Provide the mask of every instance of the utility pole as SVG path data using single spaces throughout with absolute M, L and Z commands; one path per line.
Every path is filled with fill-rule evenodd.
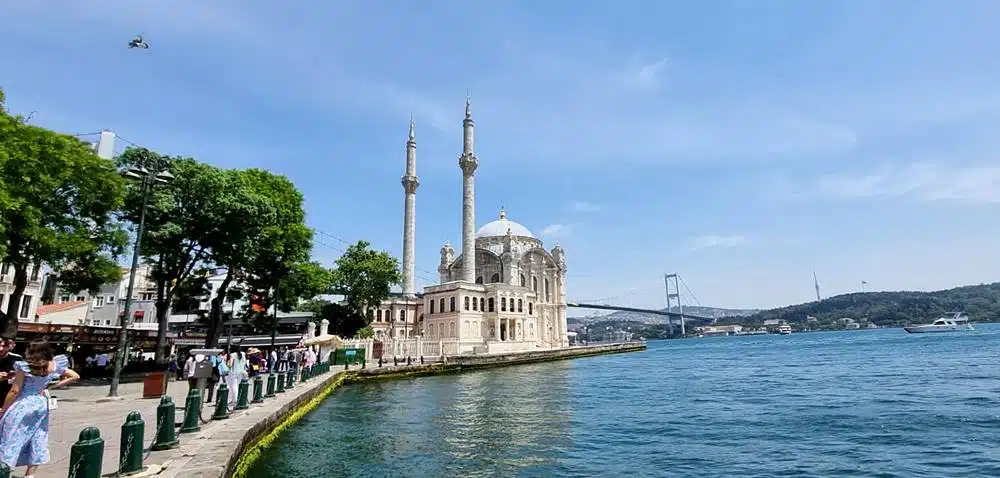
M 667 303 L 667 312 L 671 312 L 672 306 L 675 300 L 680 317 L 681 333 L 682 337 L 686 335 L 685 322 L 679 287 L 678 274 L 674 273 L 672 274 L 665 274 L 664 278 L 665 282 Z

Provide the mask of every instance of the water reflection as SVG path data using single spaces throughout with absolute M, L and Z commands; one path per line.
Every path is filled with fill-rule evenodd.
M 289 431 L 261 459 L 251 476 L 309 476 L 340 474 L 351 476 L 534 476 L 553 466 L 562 451 L 571 448 L 570 392 L 573 362 L 557 362 L 495 369 L 465 374 L 363 383 L 341 389 Z

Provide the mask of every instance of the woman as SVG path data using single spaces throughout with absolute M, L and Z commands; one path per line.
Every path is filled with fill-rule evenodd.
M 230 409 L 236 406 L 238 395 L 238 388 L 240 383 L 246 376 L 246 354 L 240 351 L 236 351 L 230 354 L 229 365 L 228 387 L 229 391 L 228 401 Z
M 0 460 L 12 468 L 19 466 L 27 466 L 24 478 L 32 478 L 39 465 L 49 462 L 48 438 L 49 412 L 46 390 L 62 387 L 79 379 L 79 375 L 69 368 L 69 361 L 65 355 L 54 356 L 52 347 L 46 340 L 34 340 L 27 347 L 26 360 L 17 362 L 15 368 L 16 374 L 13 386 L 3 402 L 3 415 L 0 421 Z

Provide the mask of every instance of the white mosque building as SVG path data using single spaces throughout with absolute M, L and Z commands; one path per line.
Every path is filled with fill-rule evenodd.
M 412 120 L 406 145 L 406 171 L 402 183 L 405 193 L 403 248 L 403 281 L 401 294 L 394 294 L 375 311 L 372 324 L 377 336 L 397 338 L 421 337 L 425 340 L 455 341 L 458 353 L 486 350 L 497 353 L 568 347 L 565 288 L 566 266 L 564 249 L 557 245 L 550 251 L 545 250 L 541 241 L 522 225 L 507 218 L 502 209 L 497 219 L 475 230 L 475 172 L 479 163 L 474 151 L 474 123 L 471 116 L 471 104 L 467 97 L 464 122 L 464 148 L 458 162 L 463 176 L 463 217 L 461 251 L 457 254 L 448 242 L 440 249 L 439 284 L 425 287 L 422 294 L 414 292 L 415 195 L 420 183 L 416 173 L 416 145 Z

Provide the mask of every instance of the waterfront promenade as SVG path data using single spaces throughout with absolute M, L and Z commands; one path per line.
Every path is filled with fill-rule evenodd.
M 248 447 L 272 431 L 295 413 L 309 409 L 308 402 L 314 404 L 339 384 L 338 375 L 345 373 L 342 364 L 323 374 L 314 376 L 304 383 L 297 382 L 293 388 L 266 400 L 261 404 L 252 404 L 248 410 L 232 412 L 229 419 L 204 422 L 198 432 L 177 435 L 181 443 L 176 449 L 147 453 L 144 463 L 151 472 L 132 476 L 150 476 L 155 472 L 157 477 L 214 478 L 226 476 L 227 470 Z M 127 383 L 120 387 L 121 400 L 106 401 L 107 385 L 80 385 L 53 393 L 59 400 L 57 409 L 52 411 L 50 426 L 50 463 L 41 467 L 36 478 L 62 478 L 70 476 L 70 450 L 84 428 L 91 426 L 98 427 L 105 442 L 103 465 L 103 474 L 115 472 L 118 467 L 121 426 L 130 411 L 139 411 L 145 422 L 143 448 L 148 449 L 155 437 L 156 411 L 161 399 L 142 399 L 142 383 Z M 597 354 L 645 350 L 645 344 L 609 344 L 595 346 L 514 354 L 469 356 L 449 358 L 448 363 L 399 365 L 384 364 L 381 368 L 370 362 L 364 371 L 357 364 L 350 367 L 354 377 L 398 376 L 412 372 L 422 374 L 448 373 L 474 369 L 564 359 Z M 187 381 L 170 381 L 168 393 L 179 408 L 183 406 L 188 390 Z M 212 416 L 214 404 L 205 404 L 201 414 L 205 419 Z M 177 410 L 175 422 L 183 421 L 183 410 Z

